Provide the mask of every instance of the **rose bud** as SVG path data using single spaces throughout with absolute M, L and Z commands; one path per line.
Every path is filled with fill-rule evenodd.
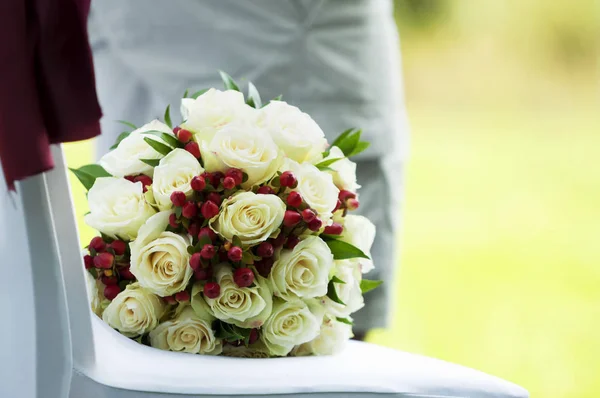
M 85 269 L 89 269 L 90 268 L 94 265 L 93 258 L 93 257 L 89 255 L 86 255 L 83 257 Z
M 188 233 L 192 236 L 197 236 L 199 233 L 201 224 L 195 221 L 193 223 L 192 221 L 187 229 Z
M 134 280 L 137 278 L 131 273 L 129 265 L 126 267 L 120 268 L 118 271 L 121 278 L 121 279 L 128 280 Z
M 341 190 L 338 195 L 338 198 L 343 202 L 344 202 L 349 199 L 353 199 L 356 198 L 356 194 L 350 191 L 346 190 Z
M 254 276 L 253 271 L 249 268 L 239 268 L 234 271 L 233 278 L 235 283 L 240 287 L 247 287 L 251 285 L 254 281 Z
M 126 250 L 127 246 L 126 243 L 120 240 L 115 240 L 110 244 L 110 248 L 114 251 L 115 255 L 119 256 L 124 254 Z
M 182 291 L 175 294 L 175 299 L 179 302 L 186 302 L 190 300 L 190 294 L 185 290 Z
M 202 227 L 204 228 L 201 228 L 198 234 L 198 238 L 201 239 L 203 236 L 207 236 L 213 243 L 216 238 L 216 234 L 211 228 L 207 227 Z
M 333 211 L 334 212 L 338 210 L 342 207 L 342 203 L 341 200 L 338 199 L 334 208 Z
M 219 206 L 210 200 L 205 202 L 202 206 L 201 212 L 204 218 L 209 219 L 213 218 L 214 217 L 219 214 Z
M 200 252 L 196 252 L 190 257 L 189 264 L 191 268 L 195 271 L 201 268 L 202 265 L 201 260 L 202 257 Z
M 317 217 L 317 213 L 314 210 L 310 209 L 306 209 L 302 211 L 302 217 L 304 221 L 308 223 L 315 219 Z
M 174 206 L 178 207 L 182 207 L 186 202 L 186 194 L 180 191 L 175 191 L 170 195 L 170 199 Z
M 176 132 L 176 135 L 179 141 L 183 143 L 187 143 L 190 141 L 192 137 L 192 133 L 188 130 L 182 128 L 178 128 L 180 129 Z
M 233 247 L 232 247 L 228 250 L 227 255 L 230 260 L 234 262 L 238 262 L 241 261 L 243 254 L 243 250 L 239 247 L 235 246 Z
M 358 200 L 356 199 L 348 199 L 346 202 L 346 206 L 348 210 L 354 210 L 358 209 L 360 204 Z
M 240 169 L 232 168 L 233 169 L 229 169 L 226 173 L 226 177 L 231 177 L 234 181 L 236 186 L 242 184 L 243 180 L 243 173 Z
M 343 227 L 341 224 L 337 223 L 333 223 L 332 225 L 328 226 L 325 227 L 323 232 L 324 234 L 333 235 L 341 235 L 343 231 Z
M 119 281 L 117 277 L 115 276 L 102 276 L 101 280 L 104 285 L 113 285 L 118 284 Z
M 219 193 L 215 192 L 210 192 L 207 196 L 207 200 L 214 202 L 219 207 L 222 202 L 222 197 Z
M 292 249 L 299 243 L 299 239 L 298 236 L 292 235 L 290 235 L 287 240 L 285 245 L 286 247 L 287 248 L 291 250 Z
M 102 238 L 100 237 L 95 237 L 90 241 L 89 248 L 93 249 L 97 252 L 102 252 L 106 249 L 106 245 Z
M 103 291 L 105 298 L 112 301 L 121 291 L 121 290 L 118 284 L 115 284 L 111 285 L 107 285 Z
M 237 185 L 235 181 L 232 177 L 231 177 L 228 176 L 223 179 L 223 185 L 225 189 L 232 189 Z
M 258 246 L 257 251 L 257 255 L 263 258 L 268 258 L 272 257 L 274 253 L 274 249 L 272 244 L 268 242 L 263 242 Z
M 288 227 L 292 227 L 296 225 L 302 220 L 302 216 L 297 211 L 291 210 L 287 210 L 285 213 L 283 222 L 284 226 Z
M 261 186 L 257 191 L 258 194 L 274 194 L 274 190 L 269 186 L 267 185 L 263 185 L 265 186 Z
M 308 227 L 310 230 L 315 232 L 320 230 L 321 226 L 322 226 L 322 222 L 319 218 L 315 218 L 315 219 L 308 223 Z
M 184 149 L 193 155 L 197 159 L 201 157 L 201 155 L 199 147 L 197 143 L 195 142 L 190 142 L 185 145 Z
M 209 282 L 204 285 L 203 291 L 205 296 L 210 299 L 214 299 L 220 296 L 220 286 L 218 283 L 214 282 Z
M 191 188 L 195 191 L 200 191 L 204 190 L 206 186 L 206 182 L 203 176 L 197 176 L 193 177 L 190 184 Z
M 206 268 L 200 268 L 194 271 L 194 275 L 195 279 L 201 281 L 210 279 L 212 276 L 212 271 L 213 273 L 212 267 L 208 267 Z
M 297 192 L 295 191 L 291 191 L 286 200 L 287 204 L 292 207 L 299 208 L 302 204 L 302 196 Z
M 94 266 L 97 268 L 106 269 L 111 269 L 114 261 L 114 257 L 111 253 L 105 252 L 102 253 L 100 253 L 95 257 L 94 258 Z
M 141 182 L 142 184 L 144 194 L 146 191 L 147 193 L 148 186 L 152 185 L 153 181 L 149 176 L 143 175 L 139 175 L 134 178 L 134 182 Z
M 176 214 L 172 213 L 169 217 L 169 225 L 173 228 L 178 228 L 179 226 L 177 219 L 177 218 Z
M 254 265 L 258 273 L 262 276 L 266 278 L 269 274 L 273 266 L 274 262 L 272 258 L 264 258 L 260 260 L 255 262 Z
M 198 209 L 195 203 L 191 201 L 187 201 L 183 206 L 182 210 L 182 214 L 185 218 L 190 219 L 196 216 Z
M 280 233 L 276 239 L 271 240 L 271 242 L 274 248 L 278 248 L 282 246 L 286 241 L 287 237 L 281 233 Z
M 205 244 L 202 248 L 200 252 L 201 257 L 205 259 L 209 259 L 213 258 L 216 253 L 215 247 L 211 244 Z
M 218 171 L 211 173 L 211 184 L 216 188 L 218 187 L 221 181 L 224 177 L 225 176 L 222 172 Z
M 297 183 L 297 179 L 291 171 L 284 171 L 280 176 L 280 185 L 283 187 L 293 188 Z
M 251 329 L 249 336 L 249 344 L 254 344 L 259 338 L 259 334 L 257 329 Z

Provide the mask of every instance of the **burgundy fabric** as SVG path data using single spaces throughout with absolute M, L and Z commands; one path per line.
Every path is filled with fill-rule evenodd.
M 87 35 L 87 17 L 89 12 L 90 0 L 0 0 L 0 159 L 8 185 L 12 189 L 15 181 L 51 169 L 53 165 L 49 144 L 74 141 L 92 138 L 100 133 L 99 122 L 101 112 L 96 95 L 94 74 L 90 48 Z

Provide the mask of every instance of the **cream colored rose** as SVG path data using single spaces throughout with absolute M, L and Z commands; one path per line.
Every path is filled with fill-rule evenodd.
M 224 127 L 213 136 L 212 141 L 202 142 L 202 151 L 205 169 L 209 172 L 220 171 L 224 172 L 230 168 L 237 168 L 243 170 L 248 176 L 248 180 L 241 186 L 247 189 L 255 185 L 265 182 L 273 177 L 283 161 L 283 155 L 266 130 L 258 127 L 254 124 L 239 122 L 233 122 Z
M 103 293 L 105 286 L 102 282 L 94 278 L 90 273 L 86 271 L 85 273 L 86 279 L 86 288 L 88 295 L 88 300 L 90 304 L 92 311 L 101 318 L 106 307 L 110 304 L 110 300 L 106 299 Z
M 279 234 L 281 225 L 285 214 L 286 206 L 278 196 L 274 195 L 262 195 L 251 192 L 245 192 L 241 191 L 224 200 L 221 205 L 220 213 L 210 221 L 211 228 L 222 237 L 231 242 L 234 236 L 239 237 L 243 245 L 247 247 L 258 244 L 271 237 L 275 237 Z
M 347 215 L 344 219 L 344 229 L 341 238 L 342 241 L 352 244 L 364 252 L 370 259 L 360 258 L 355 259 L 361 266 L 362 273 L 366 273 L 372 270 L 374 267 L 370 251 L 374 241 L 376 233 L 376 229 L 374 224 L 370 220 L 365 217 L 357 215 Z
M 316 338 L 308 342 L 294 348 L 292 352 L 293 356 L 320 355 L 332 355 L 341 352 L 346 346 L 349 339 L 353 336 L 351 325 L 340 322 L 330 317 L 325 317 L 319 334 Z
M 131 263 L 130 270 L 137 278 L 141 286 L 162 297 L 169 296 L 185 289 L 193 274 L 193 270 L 189 266 L 189 254 L 186 249 L 192 242 L 188 235 L 181 235 L 165 231 L 169 223 L 170 212 L 166 211 L 152 216 L 139 230 L 138 238 L 131 243 Z
M 180 191 L 184 193 L 189 197 L 193 194 L 193 190 L 190 184 L 193 177 L 203 174 L 204 170 L 197 159 L 191 154 L 183 149 L 175 149 L 162 159 L 154 171 L 154 176 L 152 188 L 154 199 L 160 210 L 167 210 L 173 207 L 170 197 L 174 191 Z
M 333 283 L 339 298 L 344 304 L 336 303 L 328 297 L 323 297 L 321 302 L 324 307 L 326 312 L 336 317 L 344 318 L 364 307 L 364 301 L 360 287 L 360 272 L 358 271 L 357 264 L 354 260 L 338 260 L 334 262 L 336 267 L 334 275 L 346 283 Z
M 139 229 L 156 211 L 146 202 L 141 181 L 134 183 L 121 178 L 103 177 L 97 179 L 88 193 L 88 203 L 90 211 L 84 218 L 87 225 L 101 232 L 114 238 L 118 237 L 125 240 L 135 239 Z
M 315 163 L 319 161 L 322 157 L 322 152 L 326 149 L 327 143 L 326 139 L 322 130 L 316 122 L 307 114 L 302 112 L 301 110 L 282 101 L 272 101 L 261 110 L 261 114 L 259 118 L 259 123 L 267 129 L 275 142 L 284 152 L 286 156 L 300 163 L 306 162 Z
M 273 299 L 273 310 L 270 316 L 265 323 L 262 329 L 260 338 L 273 356 L 285 356 L 292 350 L 294 346 L 302 344 L 313 339 L 318 335 L 323 315 L 317 306 L 309 306 L 306 302 L 299 299 L 290 301 L 286 301 L 279 299 Z
M 158 136 L 142 133 L 154 130 L 173 135 L 171 129 L 166 125 L 156 120 L 154 120 L 149 123 L 133 131 L 124 139 L 119 144 L 115 149 L 106 154 L 100 159 L 99 163 L 107 172 L 116 177 L 123 177 L 129 175 L 146 174 L 144 175 L 153 176 L 153 167 L 141 161 L 140 159 L 159 159 L 164 156 L 152 148 L 144 139 L 146 137 L 162 143 L 165 143 Z
M 164 322 L 158 325 L 149 335 L 151 346 L 159 349 L 180 352 L 208 355 L 219 355 L 223 349 L 221 340 L 216 338 L 212 328 L 210 319 L 203 319 L 197 316 L 192 308 L 188 306 L 175 319 Z
M 246 347 L 245 345 L 235 346 L 231 344 L 226 344 L 223 349 L 223 356 L 235 357 L 242 358 L 269 358 L 270 356 L 269 352 L 267 348 L 261 340 L 260 340 Z
M 157 296 L 148 290 L 141 287 L 138 283 L 134 283 L 127 286 L 125 290 L 120 293 L 116 297 L 105 310 L 102 317 L 106 323 L 127 337 L 133 337 L 147 333 L 156 328 L 160 319 L 163 315 L 165 310 L 165 306 L 161 298 Z
M 256 119 L 258 115 L 256 110 L 246 104 L 242 93 L 237 91 L 231 90 L 221 91 L 211 88 L 196 99 L 186 98 L 182 99 L 181 107 L 181 111 L 184 122 L 181 127 L 187 129 L 195 134 L 195 140 L 199 142 L 206 141 L 211 141 L 216 132 L 233 121 L 239 120 L 251 122 Z
M 321 238 L 314 236 L 308 236 L 295 246 L 293 250 L 282 249 L 269 275 L 269 282 L 275 296 L 288 300 L 293 300 L 297 298 L 311 298 L 326 295 L 330 272 L 333 266 L 333 256 L 328 246 Z
M 357 164 L 346 158 L 341 149 L 336 146 L 330 147 L 330 153 L 328 157 L 323 160 L 336 159 L 340 159 L 328 166 L 332 170 L 327 172 L 332 175 L 334 184 L 341 190 L 342 189 L 355 192 L 361 187 L 357 183 L 356 170 Z
M 257 328 L 262 326 L 266 318 L 271 314 L 272 304 L 272 294 L 267 282 L 257 274 L 252 287 L 240 287 L 234 282 L 232 267 L 226 262 L 215 267 L 214 273 L 217 282 L 220 286 L 220 294 L 215 300 L 202 296 L 202 283 L 196 283 L 192 290 L 192 306 L 198 314 L 206 311 L 221 320 L 243 328 Z

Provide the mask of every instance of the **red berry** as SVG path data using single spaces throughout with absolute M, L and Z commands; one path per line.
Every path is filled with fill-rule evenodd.
M 186 302 L 190 300 L 190 293 L 185 290 L 182 291 L 175 294 L 175 299 L 179 302 Z
M 243 255 L 243 251 L 240 247 L 234 246 L 232 247 L 231 247 L 227 253 L 228 258 L 232 261 L 237 262 L 241 261 Z
M 210 279 L 212 276 L 212 267 L 208 267 L 206 268 L 200 268 L 195 271 L 194 272 L 195 279 L 201 281 Z
M 200 191 L 204 190 L 206 186 L 206 182 L 203 176 L 197 176 L 193 177 L 190 184 L 192 189 L 196 191 Z
M 274 253 L 274 249 L 272 244 L 268 242 L 263 242 L 258 246 L 257 251 L 257 255 L 263 258 L 267 258 L 272 257 Z
M 257 341 L 259 337 L 258 330 L 256 329 L 251 329 L 249 336 L 249 344 L 253 344 Z
M 126 243 L 120 240 L 115 240 L 110 244 L 110 248 L 114 251 L 115 255 L 119 256 L 124 254 L 126 250 L 127 246 Z
M 258 194 L 274 194 L 274 190 L 269 186 L 265 185 L 263 186 L 261 186 L 257 191 Z
M 93 258 L 93 257 L 89 255 L 86 255 L 83 257 L 85 269 L 88 269 L 92 267 L 94 263 Z
M 112 301 L 113 299 L 117 297 L 121 290 L 118 284 L 113 284 L 115 285 L 107 285 L 104 290 L 104 295 L 107 299 Z
M 299 243 L 299 239 L 297 236 L 293 235 L 292 235 L 290 236 L 289 236 L 286 242 L 286 248 L 290 249 L 294 249 L 295 246 Z
M 286 171 L 281 174 L 280 179 L 280 185 L 283 187 L 287 187 L 292 188 L 297 185 L 297 180 L 293 173 L 290 171 Z
M 119 281 L 117 277 L 115 276 L 102 276 L 101 280 L 104 285 L 113 285 L 118 284 Z
M 147 187 L 151 185 L 152 185 L 153 181 L 149 176 L 143 175 L 139 175 L 134 178 L 134 182 L 141 182 L 142 184 L 144 194 L 146 191 L 147 193 L 148 188 Z
M 102 252 L 104 253 L 100 253 L 95 257 L 94 258 L 94 267 L 104 269 L 108 269 L 112 268 L 114 258 L 113 254 L 106 252 Z
M 306 209 L 302 211 L 302 217 L 304 221 L 308 223 L 315 219 L 317 215 L 317 214 L 314 210 L 310 209 Z
M 198 234 L 198 238 L 200 239 L 204 236 L 207 236 L 213 243 L 216 238 L 216 235 L 214 231 L 208 227 L 205 227 L 201 228 Z
M 191 201 L 187 201 L 183 206 L 182 211 L 182 215 L 186 218 L 190 219 L 196 216 L 198 209 L 195 203 Z
M 89 248 L 93 249 L 97 252 L 102 252 L 106 249 L 106 245 L 102 238 L 100 237 L 95 237 L 90 241 Z
M 180 129 L 176 132 L 176 135 L 179 141 L 183 143 L 187 143 L 191 140 L 192 136 L 192 133 L 188 130 L 182 128 L 178 128 Z
M 243 173 L 240 169 L 232 168 L 233 169 L 229 169 L 226 173 L 226 177 L 231 177 L 234 181 L 236 186 L 242 184 L 243 180 Z
M 201 212 L 204 218 L 209 219 L 213 218 L 215 216 L 219 213 L 219 209 L 218 205 L 214 203 L 215 202 L 208 200 L 210 201 L 205 202 L 202 206 Z
M 177 219 L 177 218 L 176 214 L 172 213 L 174 214 L 170 214 L 169 218 L 169 222 L 170 226 L 174 228 L 178 228 L 179 226 Z
M 173 134 L 177 135 L 178 131 L 182 129 L 181 128 L 180 126 L 175 126 L 173 129 Z
M 352 199 L 356 198 L 356 194 L 350 191 L 346 190 L 341 190 L 338 195 L 338 198 L 343 202 L 344 202 L 348 199 Z
M 227 176 L 229 177 L 225 177 L 223 181 L 223 185 L 225 189 L 232 189 L 237 185 L 235 180 L 231 177 Z
M 255 262 L 254 265 L 258 273 L 262 276 L 266 278 L 269 274 L 273 266 L 274 262 L 272 258 L 264 258 L 260 260 Z
M 319 231 L 322 225 L 322 221 L 318 218 L 315 218 L 315 219 L 308 223 L 308 228 L 312 231 Z
M 286 241 L 287 237 L 285 235 L 281 234 L 279 234 L 278 237 L 272 240 L 271 241 L 271 242 L 274 247 L 274 248 L 278 248 L 282 246 Z
M 170 199 L 174 206 L 180 207 L 184 205 L 186 201 L 186 194 L 180 191 L 175 191 L 170 195 Z
M 200 230 L 200 225 L 198 222 L 194 221 L 193 223 L 192 221 L 187 229 L 188 233 L 192 236 L 197 236 Z
M 167 304 L 172 305 L 178 304 L 174 296 L 172 294 L 171 296 L 167 296 L 163 298 Z
M 323 232 L 324 234 L 333 235 L 341 235 L 343 231 L 343 227 L 341 224 L 337 223 L 333 223 L 332 225 L 328 226 L 325 227 Z
M 239 268 L 234 271 L 233 278 L 235 283 L 240 287 L 247 287 L 251 285 L 254 281 L 254 276 L 253 271 L 249 268 Z
M 302 216 L 297 211 L 291 210 L 287 210 L 285 213 L 283 222 L 284 226 L 288 227 L 292 227 L 296 225 L 302 220 Z
M 202 258 L 207 259 L 211 259 L 216 253 L 215 247 L 211 244 L 205 244 L 201 250 L 200 254 Z
M 218 283 L 214 282 L 209 282 L 204 285 L 203 291 L 205 296 L 210 299 L 214 299 L 218 297 L 220 294 L 220 286 Z
M 207 200 L 214 202 L 218 207 L 222 202 L 222 197 L 219 193 L 215 192 L 210 192 L 207 196 Z
M 348 210 L 354 210 L 358 209 L 360 204 L 358 200 L 356 199 L 348 199 L 346 202 L 346 206 Z
M 202 265 L 201 260 L 201 254 L 202 253 L 198 252 L 193 254 L 192 255 L 190 258 L 189 264 L 191 268 L 195 271 L 201 268 Z
M 190 142 L 185 145 L 184 149 L 193 155 L 197 159 L 201 157 L 201 155 L 199 147 L 197 143 L 195 142 Z
M 131 273 L 129 265 L 128 267 L 124 267 L 118 270 L 121 279 L 128 280 L 134 280 L 137 278 Z
M 342 207 L 342 203 L 341 200 L 338 199 L 334 208 L 333 211 L 334 212 L 341 208 Z
M 218 171 L 211 173 L 211 184 L 216 188 L 218 187 L 221 181 L 224 177 L 225 176 L 222 172 Z
M 131 182 L 135 182 L 135 177 L 133 176 L 126 176 L 123 178 Z
M 288 205 L 296 208 L 301 206 L 302 204 L 302 197 L 298 192 L 294 191 L 291 191 L 286 200 Z

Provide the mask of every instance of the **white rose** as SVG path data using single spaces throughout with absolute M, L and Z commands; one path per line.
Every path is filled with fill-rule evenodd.
M 184 123 L 180 126 L 194 133 L 196 141 L 200 142 L 212 140 L 215 133 L 228 124 L 235 120 L 253 121 L 258 115 L 256 110 L 246 104 L 242 93 L 234 90 L 221 91 L 211 88 L 196 99 L 186 98 L 182 99 L 181 107 L 181 111 Z
M 105 286 L 100 280 L 94 278 L 89 272 L 85 271 L 86 279 L 86 288 L 88 295 L 88 300 L 90 304 L 92 311 L 101 318 L 104 309 L 110 304 L 110 300 L 106 299 L 103 293 Z
M 332 355 L 341 352 L 346 346 L 348 341 L 352 336 L 352 328 L 350 324 L 343 323 L 329 317 L 325 317 L 319 334 L 316 338 L 293 349 L 292 354 L 296 356 L 315 355 Z
M 332 175 L 334 184 L 341 190 L 342 189 L 356 192 L 361 186 L 357 184 L 356 169 L 357 165 L 346 157 L 345 156 L 340 148 L 335 146 L 331 147 L 329 156 L 323 160 L 334 159 L 340 159 L 328 166 L 333 171 L 326 171 Z
M 216 338 L 212 328 L 210 319 L 203 319 L 197 316 L 192 308 L 188 306 L 174 319 L 160 324 L 153 330 L 149 333 L 150 343 L 151 346 L 159 349 L 180 352 L 208 355 L 219 355 L 222 351 L 222 344 L 221 340 Z
M 269 358 L 270 356 L 268 348 L 264 344 L 264 343 L 260 340 L 246 347 L 245 345 L 236 346 L 231 344 L 226 344 L 223 349 L 223 356 L 235 357 L 242 358 Z
M 132 337 L 144 334 L 154 329 L 165 312 L 165 306 L 162 300 L 157 296 L 148 290 L 141 287 L 138 283 L 134 283 L 127 286 L 125 290 L 120 293 L 116 297 L 105 310 L 102 317 L 106 323 L 127 337 Z
M 308 236 L 295 246 L 293 250 L 282 249 L 269 275 L 269 280 L 275 296 L 288 300 L 292 300 L 298 297 L 306 299 L 326 295 L 330 272 L 333 266 L 333 256 L 328 246 L 321 238 L 314 236 Z
M 327 141 L 322 130 L 316 122 L 307 114 L 302 112 L 301 110 L 282 101 L 272 101 L 261 110 L 261 114 L 259 119 L 259 123 L 267 128 L 276 144 L 281 148 L 288 157 L 300 163 L 306 162 L 317 163 L 322 157 L 322 152 L 326 149 Z
M 228 241 L 232 241 L 233 236 L 237 236 L 246 247 L 258 244 L 271 237 L 277 237 L 286 211 L 286 206 L 278 196 L 274 195 L 263 195 L 240 191 L 225 200 L 221 203 L 220 213 L 210 221 L 211 228 L 222 237 Z
M 124 139 L 119 144 L 115 149 L 106 154 L 100 159 L 99 164 L 110 174 L 117 177 L 123 177 L 129 175 L 146 174 L 144 175 L 153 176 L 153 167 L 141 161 L 140 159 L 160 159 L 163 155 L 154 150 L 144 139 L 146 137 L 162 143 L 164 143 L 161 138 L 154 135 L 142 133 L 154 130 L 173 135 L 171 129 L 166 125 L 156 120 L 154 120 L 149 123 L 133 131 Z
M 220 285 L 220 295 L 214 299 L 207 298 L 200 294 L 202 290 L 202 283 L 196 283 L 192 290 L 192 306 L 197 313 L 207 311 L 220 320 L 230 323 L 242 328 L 258 328 L 262 326 L 266 318 L 271 314 L 272 304 L 272 294 L 266 281 L 256 274 L 254 284 L 250 287 L 240 287 L 233 281 L 233 270 L 229 264 L 223 263 L 214 268 L 216 282 Z
M 272 178 L 279 168 L 283 161 L 283 154 L 276 145 L 267 131 L 252 124 L 240 122 L 233 122 L 224 127 L 209 141 L 201 143 L 205 169 L 209 172 L 220 171 L 224 172 L 230 168 L 237 168 L 243 170 L 248 176 L 248 180 L 241 186 L 246 189 L 264 182 Z
M 88 203 L 90 211 L 84 218 L 87 225 L 101 232 L 114 238 L 119 237 L 125 240 L 135 239 L 139 229 L 144 222 L 157 212 L 146 202 L 141 181 L 134 183 L 122 178 L 103 177 L 97 179 L 88 193 Z
M 321 303 L 325 308 L 326 312 L 336 317 L 346 318 L 351 314 L 361 309 L 364 305 L 364 301 L 360 285 L 360 272 L 358 272 L 357 265 L 353 260 L 339 260 L 335 262 L 336 269 L 334 275 L 345 283 L 333 283 L 338 297 L 344 304 L 336 303 L 328 297 L 323 297 Z
M 167 210 L 172 207 L 172 203 L 170 199 L 171 194 L 175 191 L 180 191 L 186 194 L 188 198 L 193 194 L 193 190 L 190 184 L 193 177 L 203 174 L 204 170 L 197 159 L 186 150 L 178 148 L 172 151 L 160 161 L 159 165 L 155 168 L 152 189 L 154 199 L 160 210 Z
M 318 169 L 314 165 L 307 163 L 299 164 L 296 162 L 289 160 L 284 163 L 280 169 L 282 171 L 288 170 L 293 172 L 298 181 L 298 185 L 294 190 L 299 192 L 304 200 L 311 208 L 317 212 L 325 224 L 331 218 L 332 212 L 337 203 L 339 193 L 339 189 L 335 186 L 331 175 Z
M 170 212 L 166 211 L 152 216 L 140 229 L 137 239 L 131 243 L 131 263 L 130 270 L 135 275 L 141 286 L 162 297 L 169 296 L 185 289 L 194 272 L 189 265 L 189 254 L 186 249 L 193 242 L 188 235 L 181 235 L 165 231 L 169 223 Z
M 323 315 L 315 305 L 310 307 L 307 303 L 299 299 L 291 301 L 286 301 L 279 299 L 273 299 L 273 310 L 270 317 L 266 321 L 262 329 L 260 338 L 269 350 L 270 354 L 276 356 L 285 356 L 292 350 L 294 346 L 307 342 L 313 339 L 318 335 Z
M 355 215 L 347 215 L 344 219 L 343 225 L 344 229 L 341 238 L 342 241 L 349 243 L 355 246 L 365 253 L 370 259 L 360 258 L 354 259 L 360 263 L 362 273 L 366 273 L 372 270 L 374 267 L 370 251 L 374 241 L 376 233 L 376 229 L 374 224 L 370 220 L 363 216 Z

